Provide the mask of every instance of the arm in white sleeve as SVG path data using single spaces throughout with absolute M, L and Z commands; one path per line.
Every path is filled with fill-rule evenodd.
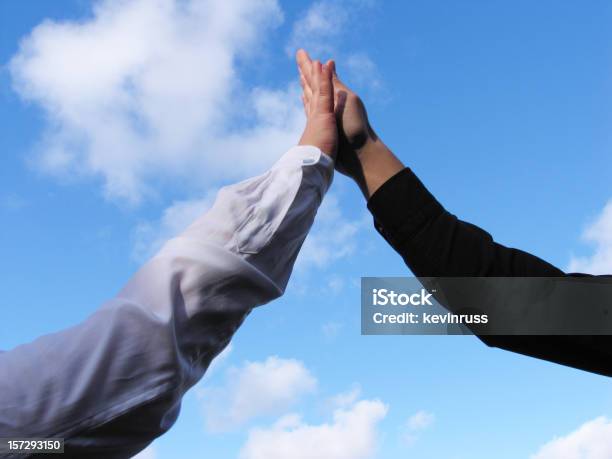
M 155 438 L 169 429 L 178 416 L 182 395 L 201 378 L 212 360 L 226 346 L 251 309 L 283 295 L 298 252 L 311 226 L 319 205 L 332 180 L 334 161 L 314 147 L 300 146 L 291 149 L 268 171 L 262 175 L 221 189 L 212 208 L 177 237 L 171 240 L 147 263 L 142 267 L 119 293 L 84 322 L 67 330 L 45 336 L 0 355 L 0 437 L 65 437 L 66 453 L 75 457 L 127 458 L 144 448 Z

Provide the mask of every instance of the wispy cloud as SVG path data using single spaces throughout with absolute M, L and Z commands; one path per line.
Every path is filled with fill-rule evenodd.
M 612 457 L 612 443 L 610 440 L 612 437 L 612 420 L 605 417 L 599 417 L 581 425 L 579 428 L 565 436 L 555 438 L 541 447 L 539 451 L 535 454 L 531 455 L 531 459 L 607 459 Z
M 221 368 L 228 362 L 229 358 L 232 353 L 233 349 L 233 344 L 229 343 L 222 352 L 217 355 L 213 360 L 209 366 L 206 372 L 207 379 L 209 379 L 211 375 L 216 374 L 217 370 Z
M 338 72 L 342 73 L 344 68 L 352 84 L 353 84 L 358 88 L 366 88 L 372 90 L 379 90 L 383 88 L 382 78 L 375 63 L 366 53 L 360 52 L 348 55 L 346 59 L 338 64 Z
M 24 198 L 14 193 L 10 193 L 0 197 L 0 208 L 13 211 L 21 210 L 28 205 L 28 201 Z
M 336 338 L 340 332 L 343 326 L 343 324 L 339 322 L 330 321 L 325 323 L 321 326 L 321 330 L 324 337 L 328 340 L 332 340 Z
M 240 459 L 313 459 L 317 458 L 334 459 L 365 459 L 375 455 L 377 444 L 377 425 L 386 415 L 388 407 L 379 400 L 359 400 L 344 408 L 339 408 L 335 410 L 331 421 L 319 424 L 310 424 L 303 421 L 300 415 L 290 414 L 283 417 L 269 428 L 254 428 L 249 433 L 247 441 L 240 453 Z
M 338 275 L 331 275 L 328 280 L 327 283 L 327 287 L 332 293 L 337 294 L 341 292 L 344 288 L 345 286 L 345 282 L 344 278 Z
M 306 239 L 296 262 L 297 270 L 314 267 L 320 268 L 328 266 L 333 262 L 348 257 L 357 250 L 359 233 L 371 225 L 370 217 L 366 216 L 356 219 L 347 217 L 342 210 L 338 196 L 334 194 L 328 194 L 318 211 L 315 226 Z
M 594 246 L 594 252 L 591 256 L 583 257 L 572 257 L 567 270 L 571 272 L 582 272 L 594 274 L 607 274 L 612 273 L 612 200 L 605 205 L 605 206 L 600 214 L 592 223 L 588 225 L 582 235 L 582 239 L 586 242 Z
M 383 80 L 373 60 L 365 51 L 350 49 L 346 45 L 354 31 L 355 24 L 361 24 L 368 16 L 368 12 L 375 4 L 377 0 L 320 0 L 313 3 L 294 23 L 290 37 L 285 49 L 288 56 L 293 57 L 298 48 L 305 48 L 315 58 L 320 60 L 335 59 L 340 77 L 346 82 L 354 86 L 356 90 L 376 91 L 379 96 L 383 87 Z
M 408 419 L 407 426 L 412 431 L 422 430 L 432 425 L 436 417 L 433 414 L 423 410 L 416 413 Z
M 207 428 L 211 431 L 224 431 L 234 429 L 253 419 L 263 415 L 271 415 L 278 414 L 289 408 L 305 394 L 313 392 L 317 386 L 317 381 L 301 361 L 293 359 L 283 359 L 272 355 L 264 361 L 252 362 L 247 362 L 239 368 L 230 368 L 227 372 L 225 385 L 218 387 L 206 387 L 198 389 L 198 396 L 202 403 Z
M 414 444 L 418 439 L 422 432 L 432 426 L 435 420 L 434 414 L 423 410 L 420 410 L 410 417 L 407 421 L 404 427 L 401 435 L 403 443 L 409 446 Z
M 289 40 L 286 47 L 286 51 L 289 56 L 293 56 L 300 47 L 307 49 L 315 55 L 319 56 L 337 54 L 344 35 L 350 32 L 351 22 L 363 17 L 365 12 L 374 5 L 375 0 L 320 0 L 312 3 L 307 10 L 300 14 L 299 18 L 294 22 Z
M 326 405 L 330 406 L 334 410 L 340 408 L 346 408 L 354 404 L 361 396 L 362 390 L 360 385 L 354 384 L 349 390 L 335 395 L 331 397 L 326 401 Z
M 134 260 L 140 262 L 144 261 L 158 251 L 165 242 L 171 238 L 176 236 L 190 225 L 194 221 L 213 205 L 216 194 L 216 190 L 205 194 L 203 198 L 175 202 L 163 211 L 162 215 L 158 221 L 154 221 L 142 222 L 135 228 L 132 236 L 133 240 L 132 256 Z
M 338 1 L 323 0 L 313 3 L 301 16 L 294 24 L 289 42 L 286 47 L 286 51 L 289 56 L 293 56 L 299 47 L 306 48 L 315 55 L 329 55 L 335 53 L 337 42 L 349 17 L 349 11 L 344 2 Z

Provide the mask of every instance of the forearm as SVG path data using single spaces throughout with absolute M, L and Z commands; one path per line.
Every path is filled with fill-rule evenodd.
M 117 296 L 83 323 L 67 330 L 44 337 L 0 355 L 0 436 L 58 436 L 66 439 L 67 452 L 110 458 L 129 457 L 170 427 L 178 415 L 182 395 L 201 378 L 211 361 L 226 345 L 251 310 L 283 294 L 297 254 L 332 178 L 334 162 L 313 147 L 298 147 L 287 154 L 269 171 L 260 176 L 222 189 L 213 207 L 178 237 L 168 242 L 157 255 L 138 271 Z
M 410 169 L 405 167 L 381 141 L 371 142 L 369 147 L 360 157 L 363 173 L 363 182 L 370 193 L 368 206 L 374 217 L 376 228 L 404 259 L 407 264 L 417 276 L 554 276 L 563 275 L 562 271 L 537 257 L 522 251 L 506 247 L 494 241 L 490 234 L 476 226 L 461 220 L 448 212 L 436 199 Z
M 114 298 L 81 324 L 40 338 L 3 354 L 0 360 L 0 437 L 59 437 L 65 439 L 65 452 L 73 457 L 124 458 L 136 453 L 169 428 L 178 414 L 178 403 L 182 379 L 178 369 L 175 343 L 170 320 L 165 320 L 153 313 L 145 306 Z M 105 434 L 105 426 L 121 427 Z M 126 419 L 130 412 L 135 413 L 130 422 Z
M 368 205 L 374 216 L 376 228 L 403 258 L 414 274 L 420 277 L 470 277 L 474 276 L 519 277 L 551 277 L 566 276 L 561 270 L 539 258 L 522 251 L 505 247 L 495 242 L 487 232 L 475 226 L 460 220 L 445 210 L 414 174 L 408 168 L 394 176 L 381 186 L 371 198 Z M 612 375 L 610 347 L 610 336 L 496 336 L 490 335 L 479 337 L 488 345 L 601 374 Z M 448 298 L 450 308 L 456 307 L 453 298 Z M 480 299 L 474 298 L 474 304 L 478 304 Z
M 400 238 L 397 245 L 405 261 L 415 274 L 421 276 L 466 277 L 552 277 L 565 275 L 561 270 L 538 257 L 520 250 L 504 246 L 496 242 L 489 233 L 476 226 L 461 220 L 444 210 L 437 216 L 427 221 L 412 237 Z

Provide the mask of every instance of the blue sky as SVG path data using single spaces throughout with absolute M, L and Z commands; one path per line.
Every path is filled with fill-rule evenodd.
M 340 75 L 362 95 L 376 132 L 452 212 L 488 230 L 502 243 L 528 250 L 559 266 L 591 272 L 612 272 L 611 158 L 612 92 L 612 6 L 608 2 L 530 1 L 424 1 L 384 2 L 380 0 L 262 1 L 133 1 L 0 2 L 0 201 L 3 304 L 0 317 L 0 348 L 5 349 L 81 321 L 114 294 L 151 252 L 207 206 L 217 187 L 262 171 L 298 139 L 302 121 L 291 51 L 302 45 L 322 59 L 335 56 Z M 611 452 L 612 389 L 602 377 L 488 348 L 472 337 L 360 336 L 358 277 L 409 275 L 401 260 L 374 231 L 357 187 L 337 175 L 284 298 L 255 311 L 239 330 L 230 349 L 186 399 L 177 425 L 146 453 L 159 459 L 256 457 L 261 442 L 366 439 L 337 459 L 375 458 L 603 458 L 580 448 L 584 443 Z M 230 404 L 250 395 L 264 400 L 245 419 L 229 417 L 209 400 Z M 264 393 L 252 394 L 241 380 L 259 379 Z M 272 382 L 283 385 L 283 391 L 266 391 Z M 349 435 L 344 428 L 357 425 Z

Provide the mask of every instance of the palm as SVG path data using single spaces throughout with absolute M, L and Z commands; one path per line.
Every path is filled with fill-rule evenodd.
M 334 97 L 331 70 L 328 66 L 321 66 L 320 62 L 315 62 L 310 76 L 312 83 L 311 95 L 308 100 L 304 99 L 304 106 L 307 117 L 307 121 L 305 129 L 299 142 L 300 145 L 313 145 L 335 159 L 338 145 L 338 133 L 336 117 L 334 111 Z

